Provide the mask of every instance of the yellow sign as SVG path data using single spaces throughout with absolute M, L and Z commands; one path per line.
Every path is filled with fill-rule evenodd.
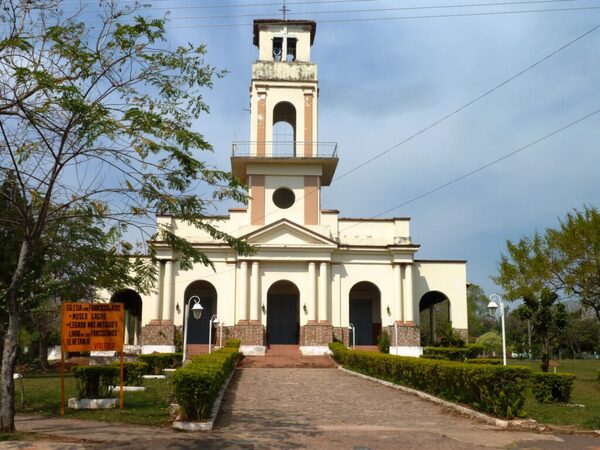
M 62 352 L 101 351 L 122 351 L 124 339 L 124 305 L 120 303 L 63 303 L 62 308 Z

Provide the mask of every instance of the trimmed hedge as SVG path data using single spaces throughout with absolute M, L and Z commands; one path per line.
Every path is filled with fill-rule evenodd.
M 531 379 L 531 389 L 537 401 L 541 403 L 560 402 L 568 403 L 571 397 L 572 387 L 575 375 L 570 373 L 534 373 Z
M 492 358 L 470 358 L 472 359 L 467 359 L 464 361 L 465 363 L 476 364 L 485 364 L 496 365 L 500 365 L 504 364 L 502 359 Z
M 154 375 L 161 375 L 164 368 L 177 368 L 181 366 L 182 358 L 183 357 L 182 353 L 154 353 L 152 354 L 147 354 L 138 356 L 138 361 L 147 364 L 147 370 L 145 374 Z
M 124 370 L 124 385 L 129 386 L 142 386 L 143 382 L 143 375 L 147 374 L 148 368 L 148 364 L 144 362 L 124 362 L 123 366 Z M 120 362 L 113 362 L 112 366 L 113 365 L 117 366 L 120 370 Z
M 94 399 L 111 398 L 112 390 L 111 386 L 115 386 L 119 384 L 120 376 L 120 370 L 119 366 L 109 365 L 96 365 L 94 366 L 78 366 L 73 368 L 73 372 L 76 383 L 76 391 L 77 399 Z
M 192 421 L 202 421 L 210 418 L 213 405 L 223 384 L 234 369 L 239 355 L 237 347 L 225 347 L 210 354 L 194 356 L 189 363 L 175 371 L 172 380 L 174 392 L 183 420 Z
M 334 343 L 329 346 L 335 359 L 350 370 L 426 392 L 456 402 L 470 405 L 475 409 L 501 417 L 511 418 L 523 415 L 523 409 L 528 389 L 528 381 L 532 370 L 522 367 L 508 367 L 485 364 L 468 364 L 450 361 L 440 361 L 390 355 L 371 352 L 348 350 L 343 344 Z
M 468 344 L 464 347 L 438 347 L 428 346 L 424 348 L 422 358 L 442 360 L 459 361 L 463 361 L 466 359 L 476 358 L 479 354 L 483 353 L 483 346 L 476 344 Z
M 239 339 L 227 339 L 225 343 L 225 347 L 228 348 L 239 348 L 241 344 L 241 340 Z

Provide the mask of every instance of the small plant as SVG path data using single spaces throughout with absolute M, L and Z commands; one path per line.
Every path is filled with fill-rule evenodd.
M 148 364 L 141 362 L 125 362 L 123 365 L 124 376 L 123 377 L 124 381 L 124 385 L 131 386 L 142 386 L 143 382 L 143 375 L 147 374 L 148 368 Z M 113 365 L 120 369 L 120 362 L 114 362 Z
M 77 399 L 94 399 L 111 398 L 112 392 L 112 386 L 119 385 L 120 371 L 119 366 L 111 365 L 105 366 L 100 365 L 96 366 L 80 366 L 73 368 L 73 372 L 76 382 Z
M 383 353 L 389 353 L 390 347 L 390 337 L 387 331 L 383 329 L 381 333 L 378 337 L 378 347 L 380 352 Z
M 176 368 L 180 366 L 182 361 L 182 353 L 154 353 L 152 354 L 140 355 L 137 360 L 147 364 L 147 370 L 146 374 L 155 375 L 161 375 L 164 368 Z
M 558 374 L 552 373 L 533 373 L 531 380 L 531 389 L 537 401 L 541 403 L 561 402 L 568 403 L 570 400 L 573 382 L 575 378 L 575 374 L 563 373 Z

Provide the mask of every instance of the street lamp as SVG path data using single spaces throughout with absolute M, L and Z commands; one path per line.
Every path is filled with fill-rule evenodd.
M 219 322 L 216 314 L 211 317 L 211 318 L 209 322 L 209 340 L 208 345 L 209 343 L 209 349 L 208 353 L 210 354 L 211 353 L 212 343 L 212 330 L 213 326 L 218 325 Z
M 203 308 L 201 304 L 201 299 L 197 296 L 193 296 L 189 298 L 188 303 L 184 310 L 184 331 L 183 354 L 183 359 L 182 363 L 185 363 L 187 356 L 187 344 L 188 326 L 187 321 L 188 313 L 188 309 L 191 309 L 194 319 L 199 320 L 202 314 Z M 193 300 L 193 305 L 191 304 Z
M 351 322 L 349 325 L 349 330 L 352 331 L 352 348 L 355 349 L 355 327 Z
M 506 352 L 506 343 L 505 320 L 505 313 L 504 304 L 501 297 L 497 294 L 492 294 L 490 297 L 490 301 L 487 307 L 490 315 L 495 317 L 496 311 L 500 306 L 501 325 L 502 331 L 502 345 L 503 361 L 503 365 L 506 366 L 507 365 Z

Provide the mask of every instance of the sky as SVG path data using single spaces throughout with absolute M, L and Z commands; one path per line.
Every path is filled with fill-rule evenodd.
M 339 210 L 343 217 L 411 217 L 412 241 L 421 245 L 418 259 L 467 259 L 467 281 L 481 285 L 488 294 L 502 291 L 491 281 L 507 242 L 556 226 L 565 214 L 584 205 L 600 207 L 600 113 L 570 125 L 600 108 L 600 29 L 593 31 L 547 59 L 541 60 L 600 24 L 600 0 L 517 1 L 483 0 L 422 0 L 312 1 L 288 0 L 289 18 L 314 20 L 318 23 L 311 57 L 319 66 L 319 140 L 337 142 L 340 161 L 333 184 L 322 191 L 322 208 Z M 232 0 L 146 0 L 145 15 L 160 16 L 170 9 L 167 45 L 174 48 L 187 42 L 207 45 L 206 62 L 228 72 L 204 96 L 211 110 L 193 125 L 214 146 L 214 153 L 197 155 L 222 169 L 229 169 L 232 141 L 249 141 L 249 92 L 251 65 L 258 55 L 252 43 L 253 18 L 281 18 L 281 0 Z M 513 77 L 488 95 L 439 123 L 444 117 Z M 464 176 L 513 152 L 517 153 L 468 176 Z M 230 204 L 223 204 L 218 213 L 226 213 Z M 515 77 L 536 62 L 533 68 Z

